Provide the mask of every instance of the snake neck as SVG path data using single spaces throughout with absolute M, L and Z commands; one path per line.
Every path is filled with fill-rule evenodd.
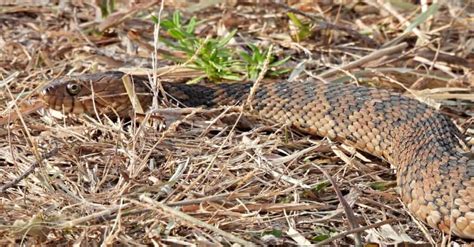
M 237 105 L 243 101 L 247 96 L 252 85 L 252 83 L 228 83 L 204 85 L 194 84 L 191 85 L 185 84 L 165 83 L 162 84 L 167 97 L 173 99 L 178 105 L 188 107 L 204 107 L 209 108 L 219 106 Z

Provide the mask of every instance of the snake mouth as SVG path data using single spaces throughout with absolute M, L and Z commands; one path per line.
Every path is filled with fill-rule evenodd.
M 62 112 L 62 113 L 75 115 L 80 114 L 94 115 L 95 114 L 116 115 L 123 116 L 122 112 L 126 111 L 128 108 L 127 102 L 122 102 L 121 100 L 115 99 L 112 101 L 106 101 L 88 96 L 75 97 L 61 97 L 53 95 L 53 96 L 45 94 L 42 97 L 44 102 L 48 105 L 49 109 Z

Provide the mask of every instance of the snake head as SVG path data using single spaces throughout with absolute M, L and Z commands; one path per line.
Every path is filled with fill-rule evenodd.
M 127 117 L 131 105 L 124 85 L 122 79 L 125 74 L 121 72 L 106 72 L 73 77 L 66 77 L 55 80 L 49 83 L 42 91 L 42 98 L 49 108 L 65 113 L 78 114 L 85 113 L 91 115 L 98 114 L 114 115 L 122 117 Z

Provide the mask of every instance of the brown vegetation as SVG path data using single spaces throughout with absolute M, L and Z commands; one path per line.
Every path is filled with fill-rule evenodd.
M 36 110 L 41 106 L 31 104 L 40 88 L 52 79 L 65 75 L 120 69 L 135 73 L 144 73 L 137 68 L 152 68 L 152 53 L 157 55 L 160 72 L 168 72 L 164 78 L 171 80 L 200 76 L 201 72 L 190 72 L 181 66 L 171 67 L 164 55 L 183 55 L 162 45 L 155 50 L 153 44 L 155 27 L 149 15 L 159 16 L 161 3 L 117 3 L 116 11 L 102 19 L 98 5 L 84 1 L 61 1 L 60 6 L 44 1 L 43 5 L 0 5 L 0 185 L 4 190 L 0 192 L 0 245 L 17 244 L 103 243 L 108 244 L 250 244 L 354 244 L 359 241 L 386 243 L 402 242 L 445 243 L 452 240 L 462 244 L 464 240 L 445 236 L 416 222 L 404 209 L 397 196 L 393 171 L 386 162 L 329 141 L 303 135 L 283 126 L 270 125 L 262 121 L 254 121 L 251 129 L 240 129 L 224 120 L 227 111 L 181 111 L 176 121 L 163 123 L 158 117 L 140 126 L 84 116 L 76 117 Z M 273 53 L 280 58 L 291 56 L 288 67 L 296 68 L 291 76 L 312 76 L 326 80 L 346 82 L 357 78 L 357 83 L 395 90 L 425 102 L 449 115 L 468 136 L 473 137 L 474 35 L 472 24 L 474 8 L 469 1 L 441 1 L 435 6 L 429 1 L 391 1 L 294 1 L 278 4 L 268 1 L 165 1 L 160 17 L 167 18 L 178 8 L 185 19 L 195 16 L 202 22 L 196 30 L 198 37 L 220 36 L 234 29 L 239 30 L 230 45 L 243 50 L 246 42 L 260 46 L 273 45 Z M 307 30 L 290 21 L 287 13 L 293 13 Z

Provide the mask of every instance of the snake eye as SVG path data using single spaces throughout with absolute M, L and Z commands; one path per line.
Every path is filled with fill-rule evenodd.
M 68 93 L 72 96 L 76 95 L 80 92 L 81 88 L 81 85 L 80 85 L 76 83 L 70 83 L 66 86 L 67 88 Z

